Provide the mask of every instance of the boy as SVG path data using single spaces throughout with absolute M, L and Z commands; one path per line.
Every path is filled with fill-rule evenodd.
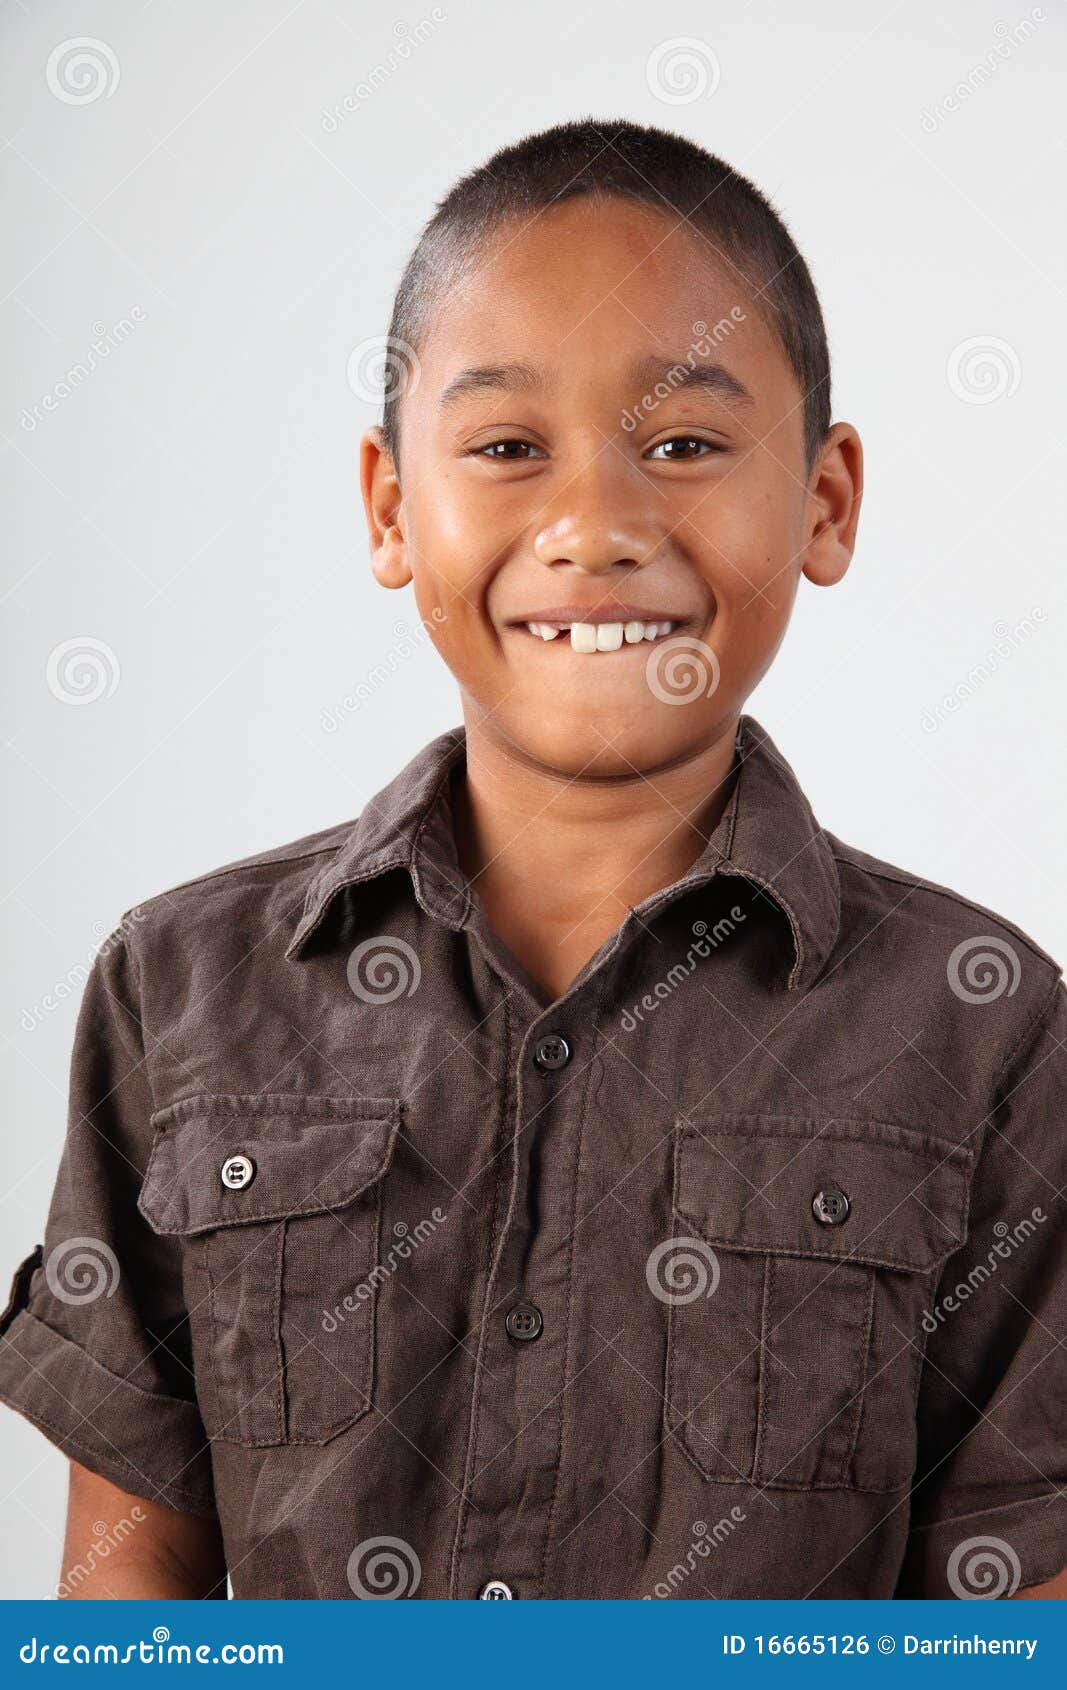
M 355 821 L 203 877 L 135 911 L 97 961 L 78 1022 L 70 1128 L 45 1242 L 16 1276 L 0 1374 L 5 1396 L 72 1457 L 68 1560 L 84 1554 L 93 1521 L 139 1520 L 77 1595 L 212 1596 L 270 1597 L 637 1598 L 1054 1595 L 1066 1560 L 1062 1216 L 1066 998 L 1058 964 L 1008 921 L 841 843 L 818 825 L 790 768 L 743 706 L 783 640 L 799 579 L 832 586 L 851 561 L 861 497 L 861 445 L 851 425 L 830 422 L 827 344 L 813 282 L 785 227 L 757 190 L 686 139 L 627 122 L 565 124 L 505 150 L 455 186 L 427 227 L 397 293 L 385 422 L 362 441 L 362 486 L 377 580 L 407 586 L 461 690 L 465 726 L 430 744 Z

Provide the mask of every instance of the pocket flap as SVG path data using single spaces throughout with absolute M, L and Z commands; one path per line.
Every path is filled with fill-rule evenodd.
M 194 1234 L 215 1228 L 324 1212 L 349 1204 L 385 1172 L 391 1160 L 400 1123 L 399 1100 L 319 1097 L 292 1094 L 201 1095 L 181 1100 L 151 1117 L 156 1136 L 137 1205 L 157 1234 Z M 222 1169 L 239 1157 L 240 1188 L 230 1188 L 223 1182 Z
M 907 1271 L 927 1270 L 958 1248 L 966 1238 L 972 1150 L 890 1123 L 838 1119 L 824 1121 L 791 1117 L 724 1115 L 679 1123 L 676 1147 L 675 1210 L 705 1241 L 734 1250 L 844 1260 Z M 813 1205 L 817 1194 L 828 1191 L 844 1194 L 849 1202 L 845 1219 L 834 1225 L 817 1219 Z

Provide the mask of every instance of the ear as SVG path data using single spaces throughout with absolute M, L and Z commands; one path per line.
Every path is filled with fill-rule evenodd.
M 401 489 L 395 464 L 386 446 L 381 428 L 375 425 L 364 434 L 360 443 L 360 484 L 369 538 L 373 573 L 380 584 L 389 588 L 403 588 L 413 580 L 403 530 Z
M 803 574 L 816 585 L 825 586 L 836 584 L 846 572 L 853 555 L 863 490 L 863 448 L 857 431 L 849 423 L 838 423 L 831 428 L 812 468 L 809 484 L 809 539 L 804 551 Z

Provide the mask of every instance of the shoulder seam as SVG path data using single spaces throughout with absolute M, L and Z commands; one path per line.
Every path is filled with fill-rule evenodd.
M 140 1054 L 138 1066 L 141 1070 L 153 1113 L 159 1107 L 149 1064 L 144 1022 L 144 988 L 141 961 L 132 942 L 133 935 L 128 932 L 121 932 L 119 942 L 128 960 L 131 971 L 136 981 L 136 1013 L 134 1017 Z
M 848 866 L 869 877 L 892 884 L 909 886 L 913 890 L 925 890 L 962 908 L 995 921 L 1018 938 L 1036 959 L 1052 967 L 1058 981 L 1063 972 L 1062 966 L 1042 947 L 1011 920 L 947 887 L 942 886 L 919 875 L 889 869 L 872 869 L 836 852 L 832 852 L 835 861 L 844 866 Z
M 1011 1048 L 996 1076 L 994 1096 L 1000 1096 L 1002 1089 L 1002 1082 L 1017 1060 L 1022 1050 L 1034 1031 L 1046 1018 L 1055 1001 L 1061 986 L 1061 978 L 1058 974 L 1050 990 L 1037 1010 L 1025 1024 L 1019 1036 Z
M 122 920 L 135 911 L 144 909 L 148 905 L 163 901 L 181 891 L 235 874 L 310 861 L 318 856 L 336 853 L 340 848 L 339 844 L 318 847 L 289 856 L 271 856 L 264 860 L 240 861 L 193 877 L 146 897 L 123 912 Z

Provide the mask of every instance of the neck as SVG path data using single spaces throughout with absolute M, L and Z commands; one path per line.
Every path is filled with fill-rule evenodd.
M 714 741 L 673 765 L 640 775 L 592 779 L 574 778 L 535 763 L 467 710 L 467 776 L 455 794 L 457 850 L 463 870 L 484 907 L 489 924 L 537 979 L 556 996 L 625 918 L 627 910 L 684 875 L 700 855 L 723 812 L 730 795 L 737 716 L 730 717 Z

